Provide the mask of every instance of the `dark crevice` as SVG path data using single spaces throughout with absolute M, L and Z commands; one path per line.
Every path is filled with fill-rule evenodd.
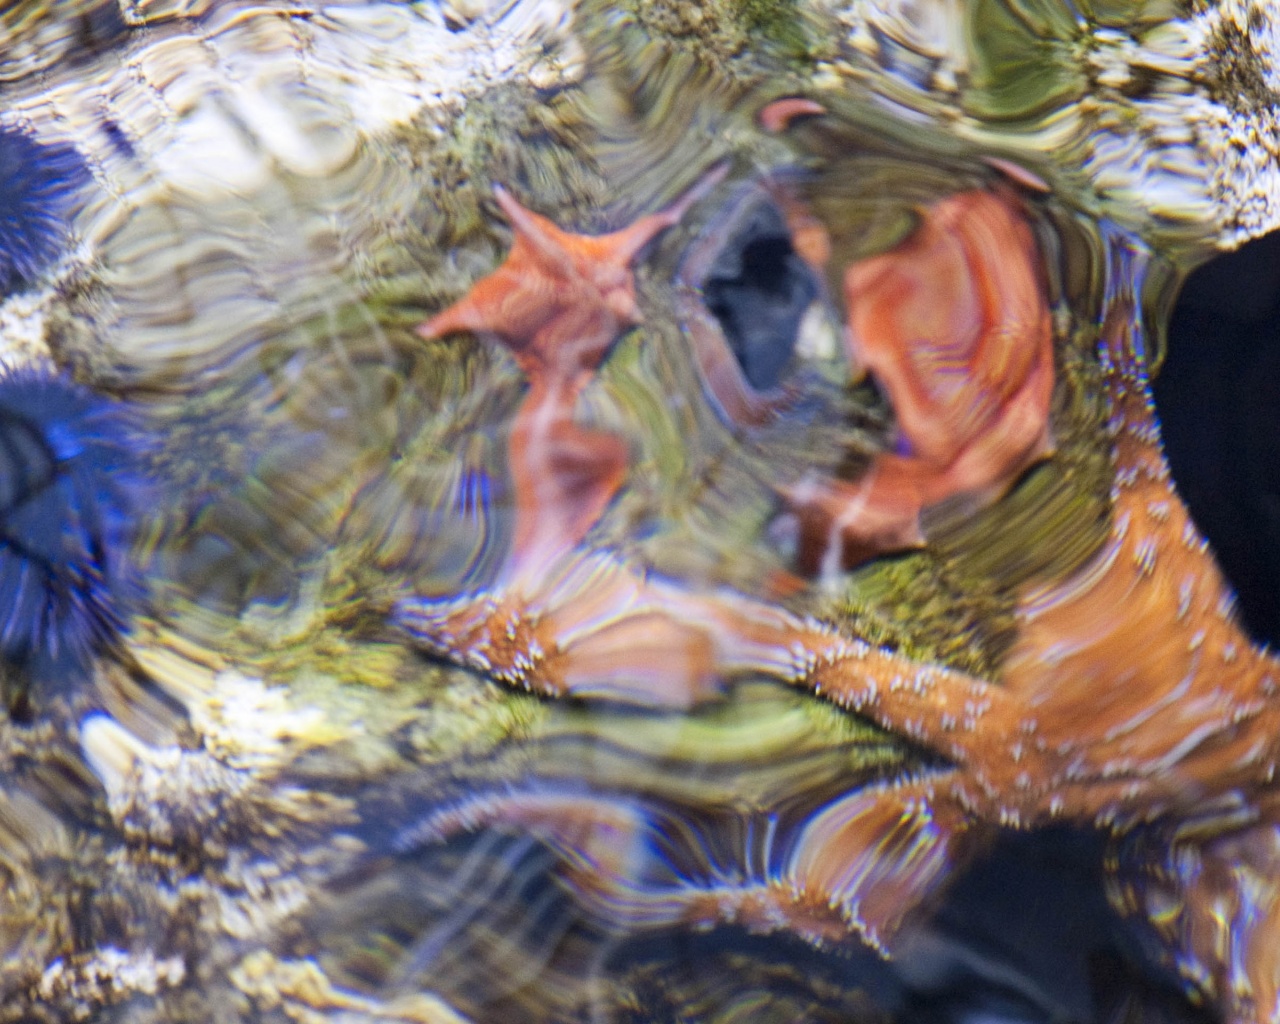
M 703 287 L 707 309 L 715 316 L 748 384 L 760 392 L 780 385 L 792 361 L 802 317 L 819 292 L 812 271 L 794 251 L 784 219 L 774 205 L 762 203 L 749 216 L 732 240 L 718 256 Z
M 1280 448 L 1280 234 L 1272 234 L 1207 264 L 1189 276 L 1175 306 L 1169 333 L 1167 360 L 1153 386 L 1166 449 L 1177 487 L 1237 594 L 1242 621 L 1257 641 L 1280 642 Z
M 1209 1014 L 1188 1004 L 1176 975 L 1148 961 L 1144 932 L 1116 913 L 1105 896 L 1106 838 L 1099 833 L 1058 826 L 1028 832 L 1002 831 L 992 849 L 958 878 L 939 907 L 922 924 L 909 956 L 898 960 L 896 971 L 911 982 L 911 996 L 899 1018 L 917 1024 L 971 1024 L 975 1022 L 1080 1022 L 1146 1021 L 1167 1024 L 1214 1024 Z

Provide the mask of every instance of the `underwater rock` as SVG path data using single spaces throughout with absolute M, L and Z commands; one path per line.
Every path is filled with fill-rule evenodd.
M 0 722 L 0 1021 L 410 1021 L 1056 1019 L 1071 1013 L 1195 1021 L 1194 999 L 1252 1021 L 1212 908 L 1224 908 L 1255 966 L 1272 954 L 1275 851 L 1265 661 L 1229 621 L 1228 595 L 1167 480 L 1144 388 L 1170 294 L 1195 261 L 1276 225 L 1274 13 L 1260 5 L 777 2 L 215 3 L 30 2 L 0 13 L 0 78 L 21 182 L 68 153 L 87 171 L 56 229 L 79 243 L 44 281 L 54 250 L 4 243 L 14 282 L 48 284 L 0 315 L 4 355 L 50 360 L 60 376 L 24 371 L 0 386 L 0 443 L 12 543 L 0 559 L 0 597 L 10 594 L 0 651 L 51 678 L 41 700 Z M 1041 920 L 1024 905 L 945 886 L 1006 827 L 1049 824 L 1089 841 L 1047 884 L 1078 888 Z M 815 558 L 812 537 L 866 517 L 858 498 L 880 467 L 934 450 L 928 495 L 894 503 L 895 542 Z M 1075 901 L 1090 909 L 1073 950 L 1033 939 Z M 814 479 L 835 493 L 820 530 L 806 527 L 794 495 Z M 1032 935 L 1020 950 L 990 940 L 1010 914 Z M 1007 407 L 1026 412 L 1010 445 L 990 433 Z M 997 849 L 1022 867 L 1039 855 L 1032 840 Z M 15 316 L 45 351 L 19 353 Z M 542 275 L 503 262 L 521 248 Z M 610 262 L 597 251 L 635 226 Z M 1065 995 L 1045 974 L 1090 987 Z M 462 316 L 479 294 L 492 317 Z

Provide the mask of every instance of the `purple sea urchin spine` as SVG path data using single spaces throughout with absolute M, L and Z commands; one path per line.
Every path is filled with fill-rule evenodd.
M 87 178 L 84 166 L 74 151 L 62 145 L 41 143 L 22 131 L 12 128 L 0 128 L 0 297 L 32 283 L 56 258 L 67 236 L 67 214 L 72 196 Z
M 127 408 L 49 372 L 23 368 L 0 377 L 0 660 L 34 677 L 84 669 L 95 652 L 120 634 L 127 612 L 140 594 L 140 585 L 126 557 L 136 509 L 141 507 L 144 488 L 142 438 Z

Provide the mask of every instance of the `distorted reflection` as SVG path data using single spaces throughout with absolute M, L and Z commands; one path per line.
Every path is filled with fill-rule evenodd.
M 1275 660 L 1233 618 L 1231 590 L 1171 482 L 1150 389 L 1171 295 L 1214 243 L 1198 166 L 1164 100 L 1199 90 L 1189 13 L 997 1 L 919 8 L 778 3 L 508 4 L 30 3 L 0 14 L 0 654 L 8 714 L 0 724 L 0 1017 L 21 1021 L 964 1021 L 1273 1020 L 1280 1011 L 1280 824 Z

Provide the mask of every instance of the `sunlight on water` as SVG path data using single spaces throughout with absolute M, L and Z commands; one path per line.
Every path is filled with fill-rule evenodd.
M 0 11 L 0 664 L 8 714 L 0 725 L 0 1019 L 20 1021 L 1165 1021 L 1273 1019 L 1280 994 L 1276 667 L 1231 618 L 1231 592 L 1169 482 L 1148 387 L 1179 281 L 1218 246 L 1261 230 L 1262 215 L 1227 210 L 1234 179 L 1201 146 L 1226 81 L 1192 74 L 1227 23 L 1162 2 L 802 3 L 798 0 L 251 3 L 234 0 L 25 0 Z

